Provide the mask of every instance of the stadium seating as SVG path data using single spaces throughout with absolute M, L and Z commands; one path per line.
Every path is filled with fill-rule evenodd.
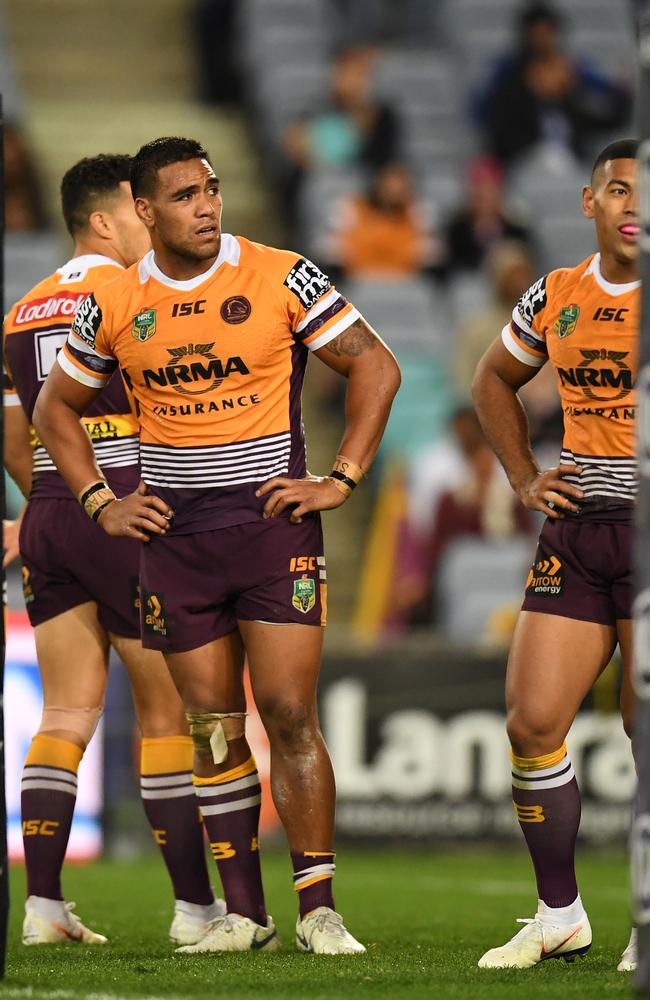
M 7 233 L 5 239 L 6 270 L 5 275 L 5 303 L 13 303 L 46 275 L 51 273 L 61 264 L 63 248 L 58 233 L 29 233 Z

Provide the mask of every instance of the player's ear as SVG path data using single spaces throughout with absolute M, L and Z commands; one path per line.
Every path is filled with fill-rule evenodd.
M 583 214 L 589 219 L 594 218 L 594 194 L 591 186 L 585 185 L 582 192 L 582 206 Z
M 149 200 L 141 197 L 136 197 L 134 200 L 134 205 L 136 213 L 142 222 L 150 229 L 153 225 L 154 221 L 153 214 Z
M 112 237 L 113 233 L 113 227 L 111 218 L 109 214 L 101 210 L 93 211 L 89 216 L 88 221 L 89 228 L 97 235 L 104 239 L 108 239 Z

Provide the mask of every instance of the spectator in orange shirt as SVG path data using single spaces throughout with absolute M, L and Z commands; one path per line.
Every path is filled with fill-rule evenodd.
M 402 278 L 417 273 L 431 264 L 434 246 L 432 239 L 422 226 L 415 208 L 410 174 L 407 167 L 399 163 L 390 163 L 378 171 L 366 194 L 352 197 L 343 205 L 331 242 L 329 255 L 333 263 L 342 269 L 349 278 Z

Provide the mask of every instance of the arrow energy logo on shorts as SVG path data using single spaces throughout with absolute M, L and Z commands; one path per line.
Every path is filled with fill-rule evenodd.
M 526 592 L 539 596 L 556 596 L 561 594 L 564 581 L 563 567 L 559 558 L 553 554 L 547 558 L 537 559 L 530 571 L 526 585 Z

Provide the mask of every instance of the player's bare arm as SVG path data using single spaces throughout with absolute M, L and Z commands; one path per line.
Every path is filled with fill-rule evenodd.
M 333 509 L 342 505 L 355 487 L 348 485 L 367 473 L 378 449 L 394 398 L 400 386 L 400 372 L 395 358 L 377 334 L 363 319 L 359 318 L 340 334 L 315 353 L 319 360 L 348 379 L 346 398 L 346 426 L 334 470 L 335 476 L 311 477 L 301 480 L 276 476 L 261 487 L 257 495 L 269 497 L 264 509 L 264 517 L 278 517 L 289 505 L 296 505 L 289 520 L 298 524 L 303 515 L 312 511 Z
M 55 363 L 39 395 L 33 415 L 34 426 L 59 471 L 65 479 L 74 495 L 82 499 L 92 485 L 103 483 L 103 476 L 98 467 L 91 442 L 80 418 L 102 390 L 85 386 L 66 374 L 59 365 Z M 146 495 L 146 488 L 142 484 L 136 492 L 122 499 L 112 498 L 94 518 L 109 535 L 130 537 L 145 542 L 149 541 L 149 533 L 164 534 L 168 529 L 172 512 L 167 504 L 158 497 Z
M 474 401 L 477 413 L 487 439 L 504 468 L 513 489 L 528 509 L 541 511 L 551 518 L 559 519 L 564 516 L 561 509 L 577 512 L 580 508 L 573 500 L 581 501 L 583 494 L 579 489 L 564 481 L 563 477 L 579 473 L 579 467 L 569 464 L 542 471 L 536 462 L 531 449 L 526 415 L 517 391 L 535 376 L 537 369 L 525 364 L 513 356 L 498 337 L 492 344 L 479 363 L 472 387 Z
M 30 437 L 30 425 L 21 406 L 6 406 L 4 413 L 4 460 L 5 468 L 24 496 L 28 499 L 31 490 L 32 480 L 33 453 Z M 3 521 L 3 545 L 4 549 L 3 564 L 5 568 L 19 555 L 19 533 L 24 508 L 16 519 Z
M 4 412 L 4 464 L 7 471 L 25 497 L 28 498 L 31 490 L 32 480 L 33 451 L 30 439 L 30 427 L 22 406 L 6 406 Z

